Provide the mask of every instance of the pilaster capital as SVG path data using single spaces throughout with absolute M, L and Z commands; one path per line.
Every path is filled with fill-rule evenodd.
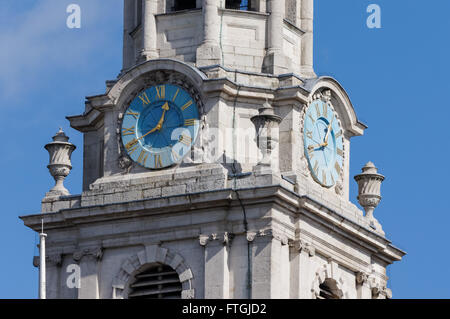
M 362 285 L 366 283 L 366 284 L 368 283 L 369 275 L 366 273 L 361 271 L 356 273 L 356 282 L 358 285 Z
M 73 253 L 73 259 L 77 262 L 82 261 L 80 260 L 84 257 L 90 257 L 100 261 L 103 255 L 103 251 L 102 247 L 98 246 L 99 247 L 93 247 L 85 248 L 78 250 Z
M 262 230 L 255 231 L 251 231 L 247 232 L 246 236 L 248 241 L 252 242 L 258 237 L 260 238 L 275 239 L 281 242 L 282 245 L 286 245 L 289 243 L 289 239 L 284 233 L 276 231 L 272 229 L 260 229 Z
M 253 242 L 257 235 L 257 233 L 255 232 L 247 232 L 246 236 L 247 240 L 247 241 L 252 242 Z
M 199 238 L 199 243 L 201 246 L 205 246 L 210 242 L 218 241 L 227 246 L 231 246 L 232 241 L 235 235 L 233 233 L 225 232 L 220 234 L 218 233 L 214 233 L 210 235 L 200 235 Z
M 299 251 L 299 253 L 305 252 L 304 253 L 308 254 L 309 257 L 314 257 L 315 255 L 315 248 L 312 244 L 307 242 L 303 240 L 297 240 L 291 242 L 291 246 L 295 249 Z
M 61 266 L 62 262 L 62 254 L 60 253 L 52 253 L 46 255 L 46 262 L 47 266 Z M 33 261 L 33 266 L 35 267 L 39 267 L 40 265 L 40 257 L 38 256 L 34 256 Z

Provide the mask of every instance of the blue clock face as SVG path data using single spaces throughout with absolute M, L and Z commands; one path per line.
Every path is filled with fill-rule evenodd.
M 197 137 L 199 130 L 199 112 L 195 100 L 182 88 L 176 85 L 167 84 L 150 87 L 141 92 L 130 104 L 123 117 L 121 132 L 123 146 L 131 159 L 142 166 L 151 169 L 159 169 L 168 167 L 181 162 L 184 156 L 189 153 Z
M 333 187 L 339 179 L 342 173 L 344 152 L 343 151 L 343 132 L 331 106 L 327 103 L 320 100 L 316 100 L 311 103 L 306 112 L 304 123 L 304 149 L 311 174 L 314 180 L 325 187 Z

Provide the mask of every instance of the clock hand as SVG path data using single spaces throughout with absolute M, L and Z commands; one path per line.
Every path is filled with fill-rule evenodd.
M 334 115 L 331 120 L 327 129 L 327 131 L 324 141 L 325 139 L 324 143 L 328 145 L 328 140 L 329 134 L 331 130 L 331 127 L 334 119 Z
M 321 144 L 314 145 L 310 145 L 308 146 L 308 150 L 311 150 L 317 148 L 325 147 L 329 144 L 325 143 L 321 143 Z
M 152 133 L 158 130 L 161 130 L 163 122 L 164 122 L 165 116 L 166 111 L 169 110 L 169 106 L 167 102 L 162 106 L 163 111 L 162 115 L 159 121 L 155 127 L 151 130 L 137 139 L 135 139 L 127 143 L 126 147 L 129 148 L 133 146 L 138 143 L 138 141 L 142 139 Z
M 157 130 L 161 130 L 163 122 L 164 122 L 165 116 L 166 111 L 169 110 L 169 106 L 167 102 L 162 106 L 163 111 L 162 115 L 159 121 L 156 126 L 152 130 L 148 132 L 144 135 L 139 138 L 140 139 L 141 139 L 150 134 L 156 131 Z

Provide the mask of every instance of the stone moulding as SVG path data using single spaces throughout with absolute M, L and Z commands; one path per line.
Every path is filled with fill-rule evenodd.
M 158 198 L 103 205 L 92 206 L 79 208 L 61 209 L 58 213 L 40 214 L 21 217 L 25 224 L 36 231 L 40 230 L 42 217 L 48 231 L 64 226 L 82 224 L 90 221 L 105 222 L 119 218 L 121 219 L 154 215 L 178 213 L 186 211 L 186 207 L 194 205 L 197 209 L 228 206 L 238 204 L 232 189 L 225 189 L 194 194 L 177 195 L 164 198 Z M 338 213 L 331 210 L 319 204 L 309 197 L 296 194 L 280 186 L 271 186 L 243 189 L 239 189 L 239 195 L 245 206 L 257 204 L 259 198 L 279 204 L 295 215 L 307 214 L 310 218 L 314 218 L 322 224 L 341 233 L 350 238 L 354 238 L 370 247 L 378 257 L 388 262 L 399 260 L 405 253 L 392 245 L 389 240 Z M 202 195 L 209 194 L 207 199 Z
M 192 270 L 186 263 L 183 257 L 174 251 L 159 246 L 159 245 L 150 244 L 144 246 L 144 249 L 126 259 L 122 264 L 121 268 L 114 278 L 112 286 L 112 299 L 126 299 L 129 291 L 129 285 L 131 284 L 134 277 L 143 266 L 155 263 L 161 263 L 170 266 L 178 273 L 180 281 L 182 285 L 182 299 L 193 299 L 195 296 L 194 279 Z

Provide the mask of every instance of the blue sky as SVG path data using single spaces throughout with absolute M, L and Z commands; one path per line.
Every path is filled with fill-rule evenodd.
M 382 187 L 383 200 L 375 213 L 390 240 L 409 254 L 402 261 L 389 267 L 390 285 L 396 298 L 450 298 L 450 257 L 446 255 L 450 220 L 447 207 L 447 180 L 450 176 L 450 168 L 446 161 L 450 153 L 448 147 L 450 111 L 445 93 L 450 91 L 450 82 L 447 78 L 450 68 L 450 45 L 448 41 L 450 2 L 446 1 L 390 0 L 319 0 L 315 6 L 315 68 L 318 75 L 333 75 L 348 91 L 360 120 L 369 126 L 364 136 L 352 139 L 351 149 L 351 176 L 356 175 L 367 161 L 372 160 L 386 177 Z M 36 298 L 38 273 L 32 265 L 32 257 L 37 254 L 35 234 L 24 226 L 18 216 L 39 212 L 41 199 L 54 184 L 47 170 L 48 154 L 43 148 L 61 125 L 78 147 L 73 156 L 73 169 L 65 185 L 73 194 L 81 192 L 82 135 L 70 128 L 64 116 L 81 113 L 84 108 L 84 97 L 104 92 L 105 80 L 114 79 L 121 69 L 122 0 L 20 0 L 3 0 L 0 6 L 0 131 L 2 135 L 3 148 L 0 165 L 3 169 L 0 190 L 2 205 L 0 213 L 0 238 L 2 254 L 0 266 L 1 298 Z M 78 3 L 82 9 L 82 26 L 80 30 L 68 29 L 65 24 L 67 15 L 65 9 L 69 3 Z M 381 6 L 382 13 L 382 28 L 369 30 L 366 26 L 366 7 L 373 2 Z M 352 200 L 356 202 L 356 183 L 352 182 Z

